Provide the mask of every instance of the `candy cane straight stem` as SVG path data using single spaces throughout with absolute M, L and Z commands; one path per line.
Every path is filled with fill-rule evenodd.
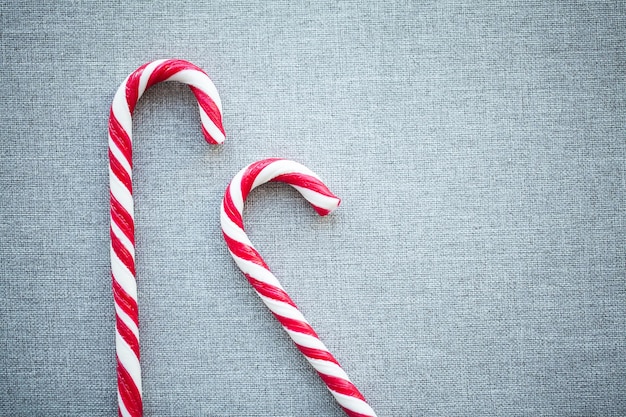
M 205 72 L 187 61 L 172 60 L 160 60 L 145 64 L 136 70 L 121 84 L 114 97 L 110 112 L 109 127 L 109 156 L 111 234 L 111 264 L 116 317 L 116 344 L 119 416 L 130 417 L 142 417 L 142 397 L 138 325 L 137 290 L 135 270 L 134 215 L 132 193 L 132 116 L 138 100 L 149 87 L 160 82 L 176 81 L 189 85 L 199 104 L 202 131 L 207 141 L 212 144 L 218 144 L 224 141 L 224 130 L 222 125 L 221 102 L 216 88 Z
M 337 361 L 322 342 L 251 243 L 244 230 L 242 215 L 244 202 L 252 189 L 267 182 L 276 181 L 288 183 L 298 190 L 320 215 L 324 216 L 339 206 L 340 200 L 332 194 L 316 175 L 307 168 L 293 161 L 274 158 L 256 162 L 248 166 L 238 173 L 227 188 L 221 207 L 221 223 L 224 237 L 229 250 L 234 260 L 262 300 L 278 320 L 301 352 L 318 373 L 347 415 L 351 417 L 370 417 L 376 415 L 362 395 L 348 377 Z

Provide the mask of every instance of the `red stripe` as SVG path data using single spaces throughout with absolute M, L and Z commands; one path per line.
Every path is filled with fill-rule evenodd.
M 231 192 L 230 193 L 231 184 L 229 184 L 226 189 L 223 201 L 223 207 L 225 212 L 231 221 L 236 224 L 239 228 L 243 229 L 244 228 L 242 216 L 236 207 L 232 199 Z
M 174 59 L 170 59 L 165 61 L 156 67 L 150 76 L 147 83 L 146 89 L 158 83 L 165 81 L 177 73 L 183 70 L 189 69 L 198 71 L 204 73 L 201 69 L 187 61 Z
M 316 212 L 321 216 L 325 216 L 332 212 L 330 210 L 311 204 L 311 205 Z
M 254 163 L 250 165 L 242 176 L 241 185 L 242 198 L 245 201 L 252 188 L 252 186 L 256 178 L 263 169 L 275 162 L 281 160 L 281 158 L 269 158 Z
M 138 327 L 138 308 L 137 301 L 132 298 L 121 286 L 116 280 L 114 276 L 112 281 L 113 289 L 113 293 L 115 302 L 134 322 Z
M 109 120 L 109 134 L 112 140 L 122 153 L 126 159 L 130 167 L 132 168 L 132 142 L 128 134 L 121 125 L 113 113 L 112 108 Z
M 127 189 L 132 195 L 132 181 L 130 176 L 126 170 L 121 164 L 118 159 L 114 156 L 111 150 L 109 150 L 109 156 L 110 168 L 113 173 Z
M 277 176 L 270 181 L 275 182 L 284 182 L 293 185 L 299 186 L 316 192 L 329 197 L 337 198 L 321 181 L 316 178 L 312 176 L 300 173 L 288 173 Z
M 248 274 L 244 274 L 252 286 L 262 295 L 269 298 L 286 303 L 296 308 L 298 308 L 293 301 L 286 292 L 281 289 L 266 283 L 258 280 Z
M 137 338 L 124 322 L 122 321 L 120 317 L 116 315 L 116 327 L 119 334 L 130 347 L 137 357 L 138 359 L 140 355 L 139 342 Z
M 335 363 L 339 366 L 338 362 L 330 352 L 318 349 L 303 346 L 296 343 L 297 348 L 306 356 L 310 358 L 323 360 Z
M 134 222 L 132 217 L 115 197 L 111 192 L 110 194 L 110 207 L 111 217 L 117 226 L 121 229 L 124 234 L 130 241 L 133 245 L 135 244 L 134 237 Z
M 208 94 L 196 87 L 190 85 L 189 87 L 194 94 L 199 104 L 199 105 L 208 116 L 211 120 L 224 135 L 225 133 L 222 122 L 222 115 L 217 105 L 214 101 Z M 199 69 L 199 71 L 204 72 Z
M 336 196 L 320 181 L 316 178 L 309 175 L 298 173 L 288 173 L 277 176 L 270 181 L 272 182 L 283 182 L 308 189 L 332 198 L 337 199 L 339 205 L 340 199 Z M 310 203 L 313 208 L 319 215 L 324 216 L 330 213 L 332 211 L 325 208 L 320 207 Z
M 354 384 L 347 380 L 319 372 L 318 373 L 322 379 L 330 389 L 341 394 L 357 398 L 363 401 L 366 401 Z
M 214 145 L 218 145 L 220 143 L 212 137 L 203 125 L 201 125 L 201 129 L 206 141 L 210 144 Z
M 139 98 L 139 84 L 141 76 L 144 70 L 150 63 L 146 63 L 141 66 L 132 73 L 130 75 L 126 83 L 126 100 L 128 104 L 131 116 L 134 112 L 134 110 Z
M 134 277 L 136 274 L 135 269 L 134 260 L 129 251 L 125 248 L 121 242 L 115 235 L 112 230 L 110 230 L 111 242 L 114 252 L 121 261 L 129 270 Z
M 123 366 L 117 357 L 118 389 L 124 405 L 132 417 L 142 417 L 142 402 L 141 395 L 138 389 L 127 370 Z
M 270 269 L 263 260 L 258 252 L 253 248 L 231 238 L 227 234 L 223 233 L 224 238 L 229 249 L 234 255 L 240 258 L 254 263 L 268 270 Z
M 316 333 L 310 325 L 304 322 L 297 320 L 285 317 L 275 313 L 273 313 L 279 322 L 287 329 L 291 331 L 300 333 L 315 337 L 315 338 L 320 339 Z

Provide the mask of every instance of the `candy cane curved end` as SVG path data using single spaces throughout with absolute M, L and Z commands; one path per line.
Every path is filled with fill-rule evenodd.
M 318 373 L 332 394 L 349 417 L 373 417 L 375 413 L 309 324 L 278 280 L 272 273 L 245 233 L 242 216 L 243 205 L 251 190 L 267 182 L 276 181 L 288 183 L 298 190 L 320 215 L 326 215 L 338 207 L 340 201 L 312 171 L 302 165 L 292 161 L 274 158 L 256 162 L 247 166 L 236 175 L 227 188 L 221 207 L 221 224 L 224 237 L 230 253 L 236 263 L 262 300 L 281 324 L 296 346 Z
M 120 86 L 115 95 L 110 109 L 109 128 L 109 158 L 111 235 L 111 265 L 116 318 L 116 344 L 118 387 L 118 415 L 126 417 L 142 417 L 142 398 L 138 324 L 137 291 L 135 271 L 134 210 L 132 195 L 132 118 L 137 102 L 147 89 L 160 82 L 175 81 L 188 85 L 195 96 L 199 106 L 202 132 L 208 142 L 212 144 L 223 143 L 225 136 L 222 121 L 222 104 L 216 88 L 206 73 L 190 62 L 176 59 L 161 59 L 143 65 L 131 73 Z

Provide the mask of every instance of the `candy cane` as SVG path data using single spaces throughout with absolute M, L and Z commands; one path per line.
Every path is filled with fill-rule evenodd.
M 191 63 L 181 60 L 158 60 L 144 65 L 136 70 L 121 84 L 114 97 L 110 112 L 109 127 L 109 156 L 111 236 L 111 264 L 116 317 L 116 350 L 117 362 L 119 415 L 126 417 L 142 417 L 142 397 L 138 324 L 137 291 L 135 272 L 135 252 L 132 189 L 132 117 L 137 101 L 148 88 L 157 83 L 167 81 L 176 81 L 189 85 L 199 104 L 202 130 L 207 141 L 212 144 L 218 144 L 224 141 L 224 130 L 222 124 L 221 101 L 213 83 L 203 71 Z
M 262 300 L 271 311 L 308 361 L 313 366 L 347 415 L 351 417 L 361 417 L 376 416 L 372 409 L 333 356 L 322 342 L 256 250 L 245 233 L 242 216 L 244 202 L 252 189 L 269 181 L 278 181 L 288 183 L 298 190 L 320 215 L 325 216 L 338 207 L 340 202 L 311 170 L 295 162 L 274 158 L 256 162 L 246 167 L 234 177 L 227 189 L 221 207 L 221 224 L 225 241 L 234 260 Z

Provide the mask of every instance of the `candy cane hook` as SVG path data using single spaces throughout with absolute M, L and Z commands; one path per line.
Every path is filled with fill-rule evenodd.
M 252 189 L 267 182 L 276 181 L 288 183 L 298 190 L 320 215 L 324 216 L 337 208 L 340 202 L 311 170 L 295 162 L 274 158 L 256 162 L 246 167 L 237 174 L 228 186 L 221 207 L 221 224 L 224 237 L 230 253 L 236 263 L 265 304 L 271 311 L 308 361 L 313 366 L 347 415 L 351 417 L 370 417 L 376 415 L 372 409 L 333 356 L 322 342 L 268 267 L 245 233 L 242 216 L 244 202 Z
M 109 127 L 109 156 L 111 236 L 111 264 L 116 317 L 116 344 L 119 416 L 128 417 L 142 417 L 142 397 L 138 324 L 137 291 L 135 271 L 135 253 L 132 187 L 132 117 L 137 101 L 149 87 L 160 82 L 176 81 L 189 85 L 199 104 L 202 130 L 207 141 L 212 144 L 222 143 L 225 136 L 222 124 L 221 101 L 215 86 L 204 71 L 187 61 L 170 59 L 160 60 L 145 64 L 130 74 L 120 86 L 114 97 L 110 112 Z

